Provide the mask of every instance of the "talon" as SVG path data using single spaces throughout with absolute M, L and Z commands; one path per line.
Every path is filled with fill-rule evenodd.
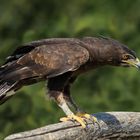
M 69 121 L 74 121 L 72 120 L 79 122 L 83 128 L 86 128 L 86 124 L 87 124 L 85 120 L 83 120 L 85 119 L 79 116 L 77 116 L 73 114 L 71 115 L 70 115 L 66 117 L 60 118 L 60 121 L 64 122 Z
M 83 118 L 88 119 L 94 122 L 95 124 L 96 122 L 99 126 L 99 123 L 96 117 L 93 116 L 89 114 L 85 113 L 79 113 L 78 111 L 77 116 L 79 116 Z
M 69 118 L 67 117 L 63 117 L 59 119 L 61 120 L 59 121 L 64 122 L 69 121 Z

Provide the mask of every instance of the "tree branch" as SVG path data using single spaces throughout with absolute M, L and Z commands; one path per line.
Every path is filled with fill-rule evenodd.
M 94 124 L 94 126 L 89 120 L 88 123 L 88 127 L 85 129 L 81 128 L 81 127 L 78 123 L 66 122 L 61 123 L 53 124 L 33 130 L 19 133 L 11 135 L 5 138 L 5 140 L 76 140 L 86 140 L 105 139 L 114 139 L 118 138 L 122 139 L 124 138 L 131 139 L 135 138 L 136 139 L 140 139 L 140 113 L 138 112 L 105 112 L 107 113 L 102 113 L 92 114 L 98 119 L 100 126 L 100 128 L 98 124 Z

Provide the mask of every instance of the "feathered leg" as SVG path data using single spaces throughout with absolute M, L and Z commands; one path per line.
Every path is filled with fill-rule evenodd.
M 75 110 L 74 111 L 78 112 L 82 112 L 82 109 L 78 107 L 78 106 L 73 99 L 70 93 L 70 85 L 69 83 L 66 87 L 65 85 L 64 91 L 65 99 L 69 107 L 71 107 Z
M 83 113 L 74 102 L 70 96 L 70 92 L 69 88 L 70 88 L 69 83 L 70 81 L 68 82 L 66 81 L 70 79 L 67 79 L 67 75 L 64 75 L 60 77 L 61 76 L 59 76 L 48 80 L 48 90 L 49 96 L 53 98 L 61 109 L 63 110 L 67 117 L 64 117 L 59 120 L 61 121 L 65 121 L 74 120 L 80 123 L 83 128 L 87 127 L 86 126 L 86 119 L 89 119 L 95 122 L 97 122 L 97 119 L 94 117 L 86 113 Z M 73 113 L 69 107 L 70 107 L 70 105 L 75 109 L 77 113 L 75 114 Z
M 70 109 L 67 103 L 67 101 L 66 101 L 63 93 L 58 91 L 49 91 L 49 94 L 51 94 L 53 98 L 61 109 L 63 110 L 67 117 L 60 118 L 60 121 L 66 122 L 64 121 L 74 120 L 80 123 L 83 128 L 87 127 L 86 126 L 86 121 L 85 123 L 84 118 L 81 117 L 74 114 Z
M 69 106 L 71 106 L 75 109 L 76 113 L 76 116 L 80 117 L 84 119 L 88 119 L 94 122 L 94 123 L 98 123 L 97 118 L 85 112 L 80 108 L 78 106 L 74 101 L 70 94 L 70 85 L 67 85 L 64 90 L 64 96 L 66 100 L 66 102 L 67 102 Z

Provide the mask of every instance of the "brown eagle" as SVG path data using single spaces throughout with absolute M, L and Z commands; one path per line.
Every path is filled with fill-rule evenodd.
M 81 111 L 74 102 L 71 97 L 70 93 L 70 89 L 71 85 L 80 74 L 92 69 L 97 68 L 101 66 L 107 65 L 116 66 L 122 66 L 126 67 L 133 66 L 140 68 L 140 60 L 136 57 L 135 53 L 126 46 L 113 39 L 101 37 L 98 38 L 94 37 L 86 37 L 81 39 L 69 38 L 61 38 L 45 39 L 28 43 L 23 45 L 13 52 L 13 54 L 7 57 L 6 61 L 0 68 L 0 105 L 6 101 L 15 94 L 15 92 L 24 86 L 33 84 L 44 80 L 48 80 L 47 89 L 48 87 L 48 92 L 49 96 L 55 100 L 58 105 L 65 113 L 67 117 L 62 118 L 59 120 L 63 121 L 74 120 L 78 122 L 85 128 L 86 126 L 86 119 L 91 119 L 95 122 L 98 120 L 94 117 Z M 70 109 L 72 106 L 75 110 L 75 114 Z

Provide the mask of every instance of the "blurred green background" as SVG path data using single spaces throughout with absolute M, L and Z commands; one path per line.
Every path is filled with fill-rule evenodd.
M 140 56 L 140 0 L 131 1 L 133 0 L 71 0 L 69 1 L 63 0 L 0 0 L 0 64 L 4 63 L 4 58 L 8 55 L 21 44 L 27 42 L 44 38 L 65 37 L 73 37 L 96 36 L 100 35 L 107 36 L 118 40 L 127 45 L 132 49 L 136 51 L 138 56 Z M 139 75 L 139 71 L 134 68 L 103 67 L 105 68 L 97 69 L 79 77 L 79 78 L 72 87 L 72 93 L 77 103 L 88 112 L 93 113 L 107 111 L 140 111 L 140 99 L 139 88 L 140 82 Z M 45 91 L 44 82 L 29 87 L 25 87 L 20 90 L 16 96 L 0 107 L 0 139 L 12 133 L 28 130 L 43 126 L 47 124 L 57 123 L 60 117 L 64 115 L 57 105 L 52 101 L 48 101 Z

